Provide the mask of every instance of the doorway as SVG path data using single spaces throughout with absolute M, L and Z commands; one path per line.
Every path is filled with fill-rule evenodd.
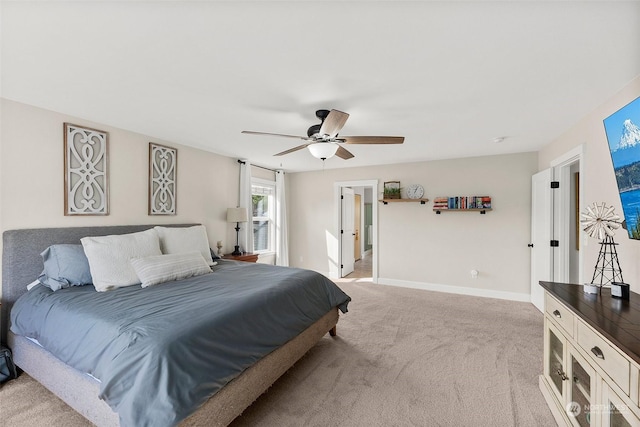
M 377 205 L 376 201 L 378 180 L 363 180 L 357 181 L 339 182 L 335 183 L 337 222 L 336 236 L 340 236 L 338 252 L 338 278 L 377 282 L 378 261 L 377 256 Z M 353 198 L 353 208 L 349 209 L 351 193 Z
M 349 187 L 342 187 L 341 192 L 341 227 L 340 231 L 341 263 L 340 262 L 341 277 L 345 277 L 349 275 L 354 271 L 355 263 L 355 240 L 356 236 L 355 229 L 355 192 L 353 188 Z
M 355 232 L 354 241 L 354 261 L 357 262 L 361 260 L 362 256 L 362 230 L 364 225 L 362 219 L 362 212 L 363 208 L 362 201 L 362 194 L 354 194 L 354 234 Z
M 582 170 L 583 146 L 581 145 L 551 162 L 551 168 L 541 171 L 532 177 L 532 214 L 531 221 L 532 227 L 531 242 L 531 301 L 539 310 L 544 311 L 544 295 L 538 281 L 551 281 L 569 283 L 583 283 L 583 263 L 581 235 L 579 227 L 579 212 L 581 212 L 583 202 L 580 196 L 583 192 L 583 175 Z
M 581 188 L 581 151 L 569 153 L 569 155 L 552 162 L 554 180 L 559 183 L 559 187 L 553 191 L 554 200 L 553 219 L 553 236 L 560 243 L 554 252 L 553 275 L 553 280 L 557 282 L 570 283 L 582 283 L 582 257 L 580 251 L 581 243 L 580 239 L 581 235 L 579 228 L 579 214 L 581 210 L 580 198 Z

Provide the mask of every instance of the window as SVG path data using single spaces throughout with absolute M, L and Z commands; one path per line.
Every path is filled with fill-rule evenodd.
M 253 253 L 275 252 L 275 182 L 252 179 L 252 210 L 254 244 Z

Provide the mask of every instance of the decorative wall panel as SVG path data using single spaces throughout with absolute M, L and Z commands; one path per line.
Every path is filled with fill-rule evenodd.
M 160 145 L 159 144 L 149 143 L 149 215 L 176 215 L 176 188 L 177 170 L 177 149 Z
M 108 215 L 109 211 L 108 200 L 108 132 L 82 127 L 68 123 L 64 123 L 64 155 L 65 215 Z

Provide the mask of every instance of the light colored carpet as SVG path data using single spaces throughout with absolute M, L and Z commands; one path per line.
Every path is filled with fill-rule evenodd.
M 348 315 L 341 316 L 337 338 L 326 337 L 234 422 L 232 427 L 257 426 L 555 426 L 555 422 L 538 388 L 538 375 L 542 372 L 543 316 L 531 304 L 398 288 L 346 280 L 338 284 L 353 298 Z M 0 426 L 84 426 L 89 424 L 28 376 L 24 375 L 0 388 Z

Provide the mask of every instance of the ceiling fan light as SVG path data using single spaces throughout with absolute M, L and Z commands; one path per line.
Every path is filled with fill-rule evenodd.
M 324 160 L 333 157 L 337 151 L 339 147 L 337 144 L 329 142 L 323 142 L 319 143 L 313 143 L 308 145 L 307 147 L 312 155 L 317 158 Z

